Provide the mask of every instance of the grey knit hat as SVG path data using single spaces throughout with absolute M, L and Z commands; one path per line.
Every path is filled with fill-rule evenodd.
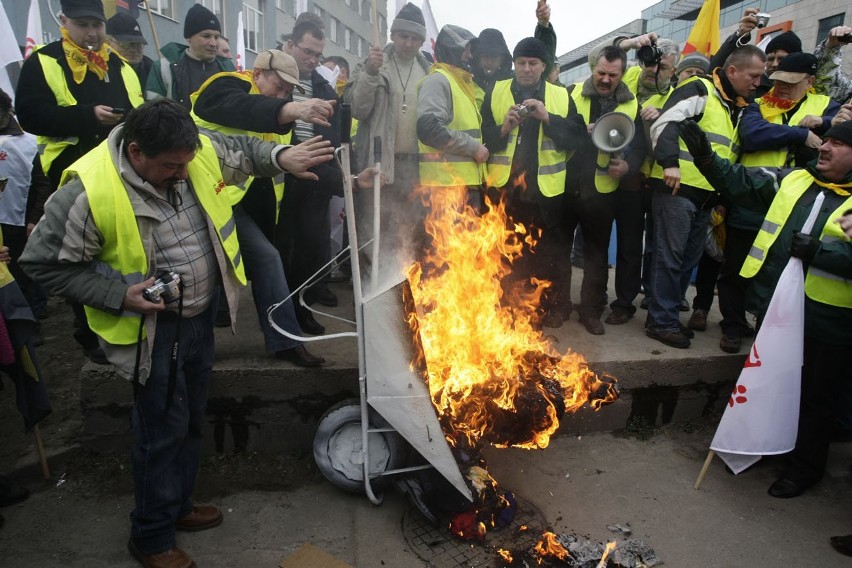
M 709 69 L 710 63 L 709 59 L 700 53 L 696 52 L 692 52 L 682 57 L 676 68 L 676 74 L 679 74 L 686 69 L 691 68 L 696 68 L 700 69 L 702 74 L 707 74 Z
M 393 21 L 390 29 L 391 33 L 396 32 L 406 32 L 414 34 L 425 39 L 426 33 L 425 21 L 421 9 L 409 1 L 399 12 Z

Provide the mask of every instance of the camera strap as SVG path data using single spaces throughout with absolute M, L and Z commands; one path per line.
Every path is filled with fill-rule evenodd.
M 184 298 L 183 289 L 183 280 L 178 281 L 179 294 L 177 320 L 177 324 L 174 342 L 172 347 L 167 392 L 167 399 L 165 409 L 167 412 L 172 400 L 175 387 L 178 364 L 179 350 L 182 321 L 182 315 Z

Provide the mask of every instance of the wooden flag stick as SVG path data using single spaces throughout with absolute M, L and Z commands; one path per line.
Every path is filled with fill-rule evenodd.
M 372 0 L 371 7 L 371 17 L 373 36 L 373 45 L 380 47 L 384 47 L 383 43 L 380 43 L 379 33 L 379 29 L 377 15 L 377 0 Z
M 708 470 L 714 456 L 715 456 L 715 450 L 710 450 L 706 458 L 702 468 L 696 481 L 694 487 L 695 490 L 698 490 Z
M 151 9 L 149 5 L 147 0 L 142 0 L 145 6 L 148 18 L 152 33 L 152 38 L 154 42 L 155 48 L 155 52 L 159 57 L 160 53 L 160 46 L 157 33 L 155 28 L 152 14 Z M 142 87 L 144 92 L 145 87 L 144 84 Z
M 45 453 L 42 441 L 39 425 L 36 424 L 33 428 L 34 435 L 39 456 L 42 472 L 45 480 L 50 479 L 50 472 Z

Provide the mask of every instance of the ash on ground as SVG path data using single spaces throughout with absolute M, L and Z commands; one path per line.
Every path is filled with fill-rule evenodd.
M 648 568 L 662 565 L 662 561 L 648 544 L 640 540 L 627 538 L 614 541 L 615 547 L 607 553 L 607 545 L 575 534 L 557 534 L 551 544 L 559 545 L 548 547 L 544 553 L 538 545 L 528 550 L 500 554 L 500 567 L 516 567 L 531 568 L 535 567 L 558 568 Z M 606 553 L 606 561 L 602 559 Z M 562 551 L 558 550 L 561 545 Z

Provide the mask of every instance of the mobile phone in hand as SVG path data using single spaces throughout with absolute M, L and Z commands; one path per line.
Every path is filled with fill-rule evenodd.
M 112 108 L 111 108 L 110 112 L 114 114 L 125 114 L 125 109 L 120 107 L 114 107 Z

